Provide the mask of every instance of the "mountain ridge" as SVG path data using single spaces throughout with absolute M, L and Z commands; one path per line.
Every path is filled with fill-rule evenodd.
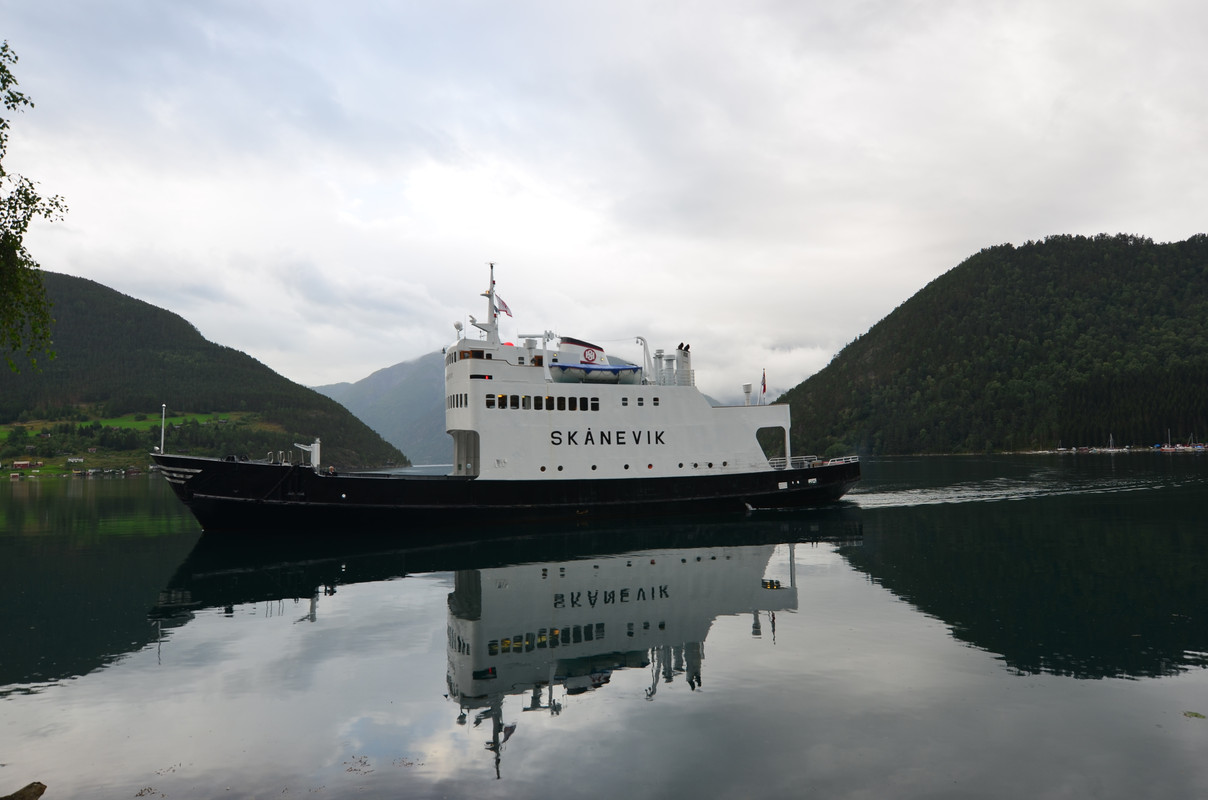
M 1181 242 L 1159 244 L 1138 235 L 1055 236 L 1016 247 L 1008 244 L 984 249 L 937 278 L 840 351 L 826 367 L 780 397 L 794 410 L 793 450 L 887 454 L 1016 450 L 1115 443 L 1148 445 L 1165 440 L 1168 427 L 1177 439 L 1208 429 L 1208 238 L 1201 233 Z
M 406 457 L 336 401 L 286 379 L 243 352 L 207 341 L 185 318 L 84 278 L 42 271 L 43 283 L 54 308 L 53 359 L 40 359 L 37 371 L 24 365 L 20 373 L 0 369 L 0 422 L 16 422 L 22 415 L 38 419 L 77 419 L 80 408 L 91 408 L 101 416 L 118 416 L 135 411 L 159 417 L 162 404 L 176 412 L 256 412 L 262 424 L 218 426 L 182 432 L 193 435 L 186 445 L 196 454 L 223 455 L 263 454 L 267 450 L 291 450 L 294 441 L 309 442 L 317 436 L 323 439 L 324 461 L 345 467 L 408 463 Z

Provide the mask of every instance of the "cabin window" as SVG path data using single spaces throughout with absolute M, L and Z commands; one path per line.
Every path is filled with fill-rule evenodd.
M 644 398 L 642 397 L 638 397 L 637 400 L 637 405 L 640 407 L 644 405 Z
M 532 407 L 532 398 L 529 396 L 521 396 L 521 405 L 522 409 L 526 410 L 530 410 Z
M 557 410 L 562 411 L 566 410 L 566 398 L 563 396 L 559 396 L 557 399 Z
M 629 398 L 627 397 L 622 397 L 621 400 L 621 404 L 623 407 L 627 407 L 629 403 Z
M 525 358 L 524 356 L 520 356 L 519 358 L 518 356 L 518 365 L 524 365 L 525 363 Z
M 496 398 L 494 394 L 488 394 L 485 396 L 486 408 L 495 408 Z
M 484 350 L 471 350 L 470 353 L 472 358 L 477 359 L 484 359 Z
M 544 397 L 540 396 L 537 396 L 533 398 L 534 405 L 533 406 L 534 410 L 543 410 L 544 404 Z
M 652 404 L 655 406 L 659 406 L 659 397 L 655 396 L 652 400 Z
M 520 408 L 520 400 L 519 396 L 515 395 L 510 395 L 510 408 L 514 410 Z
M 599 399 L 600 398 L 596 397 L 591 398 L 591 403 L 590 407 L 591 411 L 599 411 Z
M 583 396 L 580 400 L 580 410 L 586 411 L 589 410 L 589 398 Z
M 507 395 L 501 395 L 496 396 L 498 397 L 498 408 L 507 410 Z
M 573 411 L 577 411 L 577 400 L 579 399 L 573 396 L 568 398 L 568 410 Z

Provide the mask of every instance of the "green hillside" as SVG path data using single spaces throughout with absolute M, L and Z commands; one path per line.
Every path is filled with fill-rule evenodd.
M 169 435 L 167 449 L 201 454 L 262 456 L 265 452 L 292 449 L 292 442 L 309 442 L 317 435 L 323 440 L 323 462 L 349 467 L 407 463 L 404 456 L 339 404 L 318 393 L 287 380 L 244 353 L 206 341 L 195 328 L 179 316 L 124 295 L 92 281 L 54 273 L 43 273 L 46 290 L 53 304 L 55 359 L 39 359 L 40 372 L 23 365 L 20 374 L 0 369 L 0 425 L 26 419 L 80 421 L 139 412 L 157 420 L 165 402 L 171 415 L 229 413 L 237 416 L 239 424 L 182 426 Z M 157 428 L 132 440 L 133 433 L 109 437 L 120 450 L 142 447 L 159 438 Z
M 784 395 L 794 414 L 793 446 L 796 452 L 854 449 L 866 454 L 953 452 L 1106 445 L 1111 437 L 1117 445 L 1149 445 L 1166 440 L 1168 428 L 1175 442 L 1208 435 L 1208 236 L 1200 234 L 1180 243 L 1157 244 L 1139 236 L 1056 236 L 1021 246 L 1001 245 L 981 251 L 932 282 L 840 352 L 827 367 Z

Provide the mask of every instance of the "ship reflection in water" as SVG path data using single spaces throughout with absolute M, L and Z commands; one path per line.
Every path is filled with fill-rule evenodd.
M 509 695 L 520 700 L 516 714 L 536 712 L 557 716 L 564 710 L 559 698 L 605 690 L 618 670 L 649 670 L 645 699 L 655 701 L 661 685 L 681 680 L 693 691 L 705 680 L 706 640 L 713 622 L 720 616 L 751 615 L 751 637 L 776 636 L 776 613 L 798 608 L 795 546 L 801 542 L 860 543 L 859 509 L 838 507 L 797 517 L 628 528 L 594 527 L 561 532 L 542 531 L 488 542 L 466 542 L 396 550 L 382 549 L 382 537 L 362 536 L 336 543 L 327 539 L 237 541 L 228 537 L 203 537 L 165 589 L 152 613 L 167 628 L 185 623 L 203 608 L 221 607 L 229 614 L 238 604 L 309 596 L 309 609 L 301 619 L 316 620 L 324 597 L 338 593 L 339 586 L 433 572 L 452 572 L 453 588 L 447 599 L 447 698 L 456 705 L 456 724 L 489 729 L 486 750 L 493 752 L 497 777 L 503 745 L 516 730 L 518 720 L 504 710 Z M 554 553 L 559 560 L 537 560 Z
M 650 681 L 644 697 L 655 700 L 660 684 L 681 680 L 692 690 L 702 685 L 706 636 L 718 616 L 752 614 L 752 636 L 761 637 L 765 621 L 774 637 L 776 612 L 797 609 L 794 544 L 788 544 L 787 579 L 768 574 L 776 545 L 760 545 L 641 551 L 618 556 L 456 572 L 454 590 L 449 596 L 448 639 L 448 696 L 459 704 L 458 724 L 491 722 L 491 738 L 486 747 L 497 754 L 517 724 L 504 722 L 503 702 L 507 695 L 528 694 L 524 711 L 562 712 L 554 687 L 573 695 L 606 689 L 615 670 L 649 669 Z

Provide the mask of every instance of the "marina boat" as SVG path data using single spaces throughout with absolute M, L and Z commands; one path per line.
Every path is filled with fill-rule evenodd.
M 208 458 L 159 452 L 151 454 L 177 494 L 207 530 L 372 528 L 393 529 L 416 522 L 514 521 L 655 514 L 737 512 L 809 507 L 835 502 L 861 478 L 857 456 L 826 460 L 790 452 L 790 407 L 782 404 L 714 407 L 696 387 L 689 344 L 652 352 L 643 337 L 637 337 L 642 364 L 611 358 L 596 344 L 548 331 L 518 336 L 519 344 L 501 340 L 498 315 L 511 312 L 497 297 L 492 265 L 485 320 L 468 317 L 475 335 L 456 323 L 457 339 L 445 349 L 446 432 L 452 437 L 453 466 L 447 475 L 428 475 L 400 472 L 346 472 L 322 467 L 320 439 L 298 446 L 299 456 L 284 452 L 258 461 L 240 457 Z M 760 443 L 761 435 L 777 442 L 771 456 Z

